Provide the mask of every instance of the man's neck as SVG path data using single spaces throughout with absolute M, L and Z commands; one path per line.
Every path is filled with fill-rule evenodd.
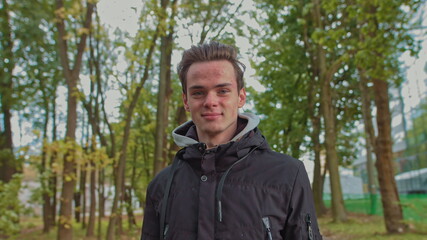
M 212 134 L 214 135 L 205 134 L 197 132 L 199 140 L 199 142 L 202 142 L 206 144 L 208 149 L 213 148 L 219 145 L 227 143 L 236 135 L 237 127 L 237 123 L 236 125 L 232 127 L 233 131 L 225 132 L 221 134 Z
M 206 144 L 207 145 L 207 149 L 210 149 L 222 144 L 224 144 L 228 142 L 233 138 L 234 134 L 233 135 L 227 136 L 215 136 L 209 137 L 211 136 L 206 136 L 204 137 L 199 135 L 199 142 L 202 142 Z

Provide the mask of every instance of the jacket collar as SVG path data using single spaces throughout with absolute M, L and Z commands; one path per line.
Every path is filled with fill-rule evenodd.
M 206 144 L 198 141 L 196 128 L 193 122 L 189 121 L 176 128 L 173 132 L 173 136 L 176 144 L 181 147 L 185 148 L 182 154 L 182 160 L 187 162 L 196 170 L 205 172 L 218 171 L 224 171 L 236 161 L 248 153 L 253 147 L 263 145 L 268 147 L 263 136 L 261 134 L 257 128 L 260 119 L 255 115 L 251 113 L 243 113 L 239 115 L 237 133 L 229 142 L 222 144 L 210 149 L 206 149 Z
M 197 134 L 196 128 L 192 120 L 190 120 L 173 130 L 172 135 L 176 144 L 180 147 L 187 147 L 199 143 L 198 139 Z M 259 123 L 259 118 L 255 114 L 246 112 L 239 114 L 238 128 L 237 133 L 230 142 L 238 141 L 241 137 L 257 127 Z

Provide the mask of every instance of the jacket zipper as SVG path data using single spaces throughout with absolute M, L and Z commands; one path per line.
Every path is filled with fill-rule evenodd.
M 313 236 L 312 228 L 311 223 L 311 215 L 308 213 L 307 212 L 305 219 L 307 225 L 308 237 L 309 240 L 313 240 L 314 239 Z
M 166 238 L 168 232 L 169 226 L 170 225 L 166 224 L 163 234 L 163 239 L 167 239 Z
M 222 192 L 224 185 L 225 180 L 232 168 L 236 165 L 241 162 L 245 159 L 253 152 L 259 147 L 262 145 L 258 145 L 250 150 L 247 154 L 239 159 L 230 166 L 221 177 L 216 190 L 216 198 L 218 209 L 218 215 L 217 213 L 218 221 L 221 222 L 222 222 L 222 205 L 221 200 Z
M 264 226 L 266 230 L 268 238 L 268 240 L 273 240 L 271 229 L 271 226 L 270 221 L 268 217 L 263 217 L 262 220 Z

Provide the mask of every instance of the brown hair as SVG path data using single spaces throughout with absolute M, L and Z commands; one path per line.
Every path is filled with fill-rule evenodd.
M 182 58 L 177 68 L 182 87 L 183 93 L 186 94 L 186 87 L 187 73 L 190 67 L 193 63 L 220 60 L 227 60 L 232 64 L 235 71 L 236 78 L 238 89 L 239 91 L 244 87 L 244 83 L 243 76 L 245 69 L 245 65 L 237 59 L 237 53 L 236 49 L 232 46 L 220 43 L 213 41 L 209 43 L 202 44 L 195 46 L 194 45 L 189 49 L 185 50 L 182 56 Z

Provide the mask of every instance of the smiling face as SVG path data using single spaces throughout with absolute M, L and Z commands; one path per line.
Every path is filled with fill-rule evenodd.
M 191 65 L 187 73 L 186 82 L 186 91 L 183 95 L 184 107 L 191 113 L 191 117 L 196 127 L 199 141 L 205 143 L 210 147 L 228 142 L 235 134 L 237 128 L 238 108 L 242 107 L 245 103 L 246 97 L 246 93 L 244 89 L 238 90 L 234 68 L 230 62 L 226 60 L 215 60 L 217 61 L 198 62 Z

